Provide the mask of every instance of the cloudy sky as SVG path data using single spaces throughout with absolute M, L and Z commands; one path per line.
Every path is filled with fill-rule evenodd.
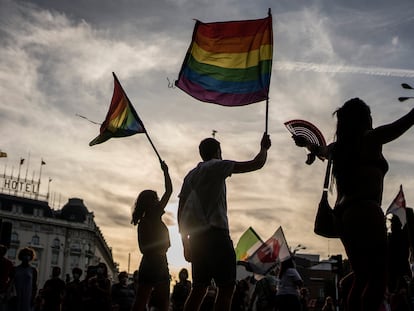
M 274 40 L 274 58 L 269 107 L 269 131 L 272 141 L 267 163 L 262 170 L 244 175 L 235 175 L 228 179 L 228 198 L 231 235 L 234 243 L 250 225 L 266 240 L 281 225 L 291 248 L 301 243 L 307 247 L 306 252 L 319 254 L 324 258 L 344 251 L 340 243 L 316 236 L 313 232 L 314 215 L 321 194 L 325 165 L 319 162 L 311 166 L 305 165 L 306 151 L 296 147 L 283 123 L 294 118 L 306 119 L 319 127 L 328 141 L 333 139 L 335 123 L 331 113 L 350 97 L 361 97 L 371 106 L 375 126 L 390 122 L 409 111 L 414 101 L 398 102 L 397 97 L 414 95 L 414 91 L 401 89 L 400 83 L 414 83 L 414 3 L 410 0 L 376 1 L 238 0 L 158 0 L 148 1 L 112 0 L 68 1 L 52 0 L 22 1 L 0 0 L 0 111 L 1 151 L 7 152 L 8 158 L 1 158 L 0 169 L 17 170 L 21 157 L 26 159 L 22 169 L 38 175 L 41 158 L 47 163 L 42 168 L 41 192 L 46 193 L 50 177 L 50 205 L 57 210 L 72 197 L 82 198 L 95 218 L 122 269 L 128 269 L 128 254 L 131 254 L 130 271 L 138 267 L 140 256 L 137 246 L 136 228 L 130 225 L 131 208 L 138 193 L 145 189 L 155 189 L 160 195 L 164 189 L 162 173 L 156 156 L 144 134 L 110 141 L 90 148 L 88 144 L 98 133 L 100 127 L 78 116 L 84 116 L 96 122 L 102 122 L 108 109 L 113 90 L 112 72 L 115 72 L 144 123 L 155 146 L 170 168 L 174 189 L 165 217 L 171 231 L 172 247 L 169 253 L 171 268 L 176 269 L 184 265 L 177 237 L 176 220 L 177 195 L 185 174 L 199 162 L 198 142 L 216 130 L 226 159 L 249 160 L 257 153 L 264 128 L 265 102 L 242 107 L 232 108 L 198 102 L 177 88 L 170 88 L 168 84 L 176 79 L 192 34 L 195 19 L 207 22 L 264 18 L 271 7 L 273 18 Z M 385 180 L 383 207 L 384 211 L 398 192 L 399 184 L 403 185 L 408 205 L 414 206 L 414 188 L 413 129 L 406 135 L 384 147 L 384 153 L 390 164 L 390 170 Z

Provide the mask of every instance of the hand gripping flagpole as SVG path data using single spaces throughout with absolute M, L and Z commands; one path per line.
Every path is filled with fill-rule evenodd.
M 147 138 L 156 154 L 161 164 L 162 160 L 149 135 L 143 123 L 136 112 L 132 104 L 123 88 L 114 72 L 113 71 L 113 75 L 116 80 L 117 80 L 118 84 L 122 90 L 123 93 L 126 98 L 127 99 L 131 109 L 131 111 L 134 116 L 138 121 L 144 130 L 144 132 Z

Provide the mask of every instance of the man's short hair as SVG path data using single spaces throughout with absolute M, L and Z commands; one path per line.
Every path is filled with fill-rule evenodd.
M 220 144 L 216 139 L 212 138 L 206 138 L 200 142 L 199 148 L 199 152 L 201 157 L 204 161 L 207 161 L 213 158 L 217 153 L 220 147 Z

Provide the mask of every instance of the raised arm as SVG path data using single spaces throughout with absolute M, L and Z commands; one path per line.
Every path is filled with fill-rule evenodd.
M 369 137 L 381 144 L 385 144 L 394 140 L 398 138 L 414 125 L 414 109 L 413 109 L 405 115 L 399 119 L 389 124 L 384 125 L 376 128 L 369 133 Z
M 257 170 L 263 167 L 266 161 L 267 157 L 267 150 L 270 148 L 271 144 L 270 138 L 268 134 L 264 132 L 261 142 L 260 146 L 261 145 L 259 153 L 255 156 L 255 158 L 249 161 L 237 162 L 234 163 L 234 166 L 233 173 L 244 173 Z
M 161 163 L 160 161 L 161 167 L 162 171 L 163 169 L 164 174 L 165 192 L 161 198 L 160 201 L 160 206 L 164 209 L 166 206 L 171 195 L 173 190 L 172 185 L 171 179 L 168 171 L 168 167 L 164 160 Z

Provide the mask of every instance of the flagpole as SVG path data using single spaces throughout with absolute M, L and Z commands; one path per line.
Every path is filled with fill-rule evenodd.
M 269 101 L 267 98 L 266 103 L 266 107 L 265 122 L 265 132 L 267 135 L 268 129 L 268 115 L 269 105 Z
M 265 128 L 265 132 L 267 135 L 268 131 L 268 119 L 269 101 L 269 97 L 268 95 L 266 101 L 266 105 Z M 272 51 L 271 49 L 272 57 L 272 61 L 273 59 L 273 35 L 272 26 L 271 28 L 271 32 L 272 30 L 271 37 L 271 43 Z M 272 21 L 272 17 L 271 8 L 268 8 L 268 16 Z M 268 86 L 270 89 L 270 79 L 269 82 L 269 86 Z M 268 89 L 268 93 L 269 95 L 269 91 Z
M 139 122 L 142 127 L 147 138 L 156 154 L 160 162 L 162 162 L 162 160 L 149 135 L 143 123 L 137 114 L 134 108 L 133 107 L 131 102 L 128 97 L 126 93 L 114 72 L 112 72 L 113 74 L 114 79 L 116 79 L 116 80 L 128 102 L 131 106 L 131 111 L 134 115 L 134 116 Z
M 145 134 L 152 147 L 156 154 L 161 164 L 162 160 L 159 154 L 152 141 L 145 128 L 144 127 L 145 133 Z

